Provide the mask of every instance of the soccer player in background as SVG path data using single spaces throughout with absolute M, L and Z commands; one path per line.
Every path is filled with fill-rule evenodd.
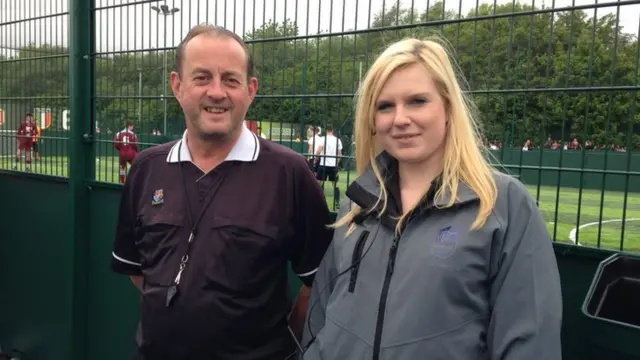
M 119 178 L 120 182 L 124 184 L 126 180 L 127 170 L 127 164 L 131 164 L 133 160 L 139 151 L 138 145 L 139 141 L 133 130 L 134 126 L 132 120 L 127 120 L 125 124 L 125 128 L 116 134 L 114 141 L 114 147 L 119 151 L 120 174 Z
M 33 115 L 30 113 L 26 113 L 24 121 L 21 122 L 19 127 L 16 133 L 16 137 L 18 144 L 16 153 L 15 164 L 13 168 L 15 171 L 17 168 L 21 158 L 21 153 L 24 152 L 25 154 L 26 171 L 30 171 L 31 159 L 31 153 L 33 146 L 33 139 L 37 134 L 37 130 L 35 122 L 33 120 Z

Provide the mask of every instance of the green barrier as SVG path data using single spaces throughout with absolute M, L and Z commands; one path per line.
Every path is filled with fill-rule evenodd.
M 631 360 L 640 359 L 640 347 L 629 345 L 640 339 L 640 256 L 621 253 L 617 253 L 602 261 L 598 267 L 582 307 L 582 312 L 591 319 L 593 329 L 588 339 L 594 344 L 595 352 L 603 359 Z
M 59 359 L 77 359 L 106 360 L 130 358 L 135 345 L 134 338 L 138 316 L 139 293 L 127 278 L 113 274 L 109 266 L 121 187 L 117 185 L 94 183 L 89 184 L 89 220 L 90 236 L 86 241 L 88 249 L 75 249 L 71 240 L 70 199 L 67 179 L 0 172 L 0 196 L 3 200 L 0 221 L 0 280 L 4 287 L 0 299 L 0 346 L 8 350 L 14 348 L 24 351 L 30 359 L 54 360 Z M 561 276 L 563 296 L 563 360 L 608 359 L 637 360 L 639 357 L 616 357 L 616 355 L 637 351 L 637 337 L 613 332 L 603 323 L 590 318 L 581 312 L 585 296 L 601 261 L 610 256 L 612 252 L 568 245 L 554 244 Z M 87 324 L 87 353 L 79 357 L 73 356 L 72 317 Z M 86 305 L 80 308 L 71 307 L 74 288 L 73 275 L 76 270 L 86 272 L 88 277 Z M 87 268 L 77 269 L 72 266 L 74 254 L 88 257 Z M 301 284 L 295 275 L 289 272 L 293 298 Z

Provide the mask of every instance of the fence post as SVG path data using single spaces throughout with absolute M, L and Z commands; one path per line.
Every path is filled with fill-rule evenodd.
M 89 244 L 90 238 L 89 191 L 88 180 L 94 179 L 95 158 L 93 148 L 94 120 L 92 114 L 93 74 L 93 48 L 95 29 L 93 12 L 95 0 L 69 0 L 69 67 L 68 71 L 69 85 L 70 124 L 69 151 L 69 181 L 71 201 L 71 217 L 70 222 L 72 237 L 73 280 L 72 295 L 72 338 L 71 342 L 72 360 L 87 359 L 88 285 L 88 276 Z

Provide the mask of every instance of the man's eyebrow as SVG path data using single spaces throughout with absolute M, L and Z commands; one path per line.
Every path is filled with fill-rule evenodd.
M 243 75 L 243 74 L 237 71 L 231 70 L 227 70 L 222 73 L 223 76 L 229 76 L 242 77 Z
M 198 67 L 191 71 L 191 74 L 196 74 L 201 73 L 209 75 L 211 75 L 211 71 L 207 69 Z
M 208 69 L 200 67 L 195 67 L 191 72 L 192 75 L 197 74 L 205 74 L 209 76 L 212 76 L 212 72 Z M 227 70 L 222 72 L 222 76 L 225 77 L 232 76 L 237 77 L 241 77 L 243 76 L 241 72 L 233 70 Z

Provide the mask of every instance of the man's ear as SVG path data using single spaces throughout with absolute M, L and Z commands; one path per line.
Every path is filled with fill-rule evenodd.
M 170 73 L 170 82 L 172 91 L 177 100 L 180 100 L 180 92 L 181 82 L 180 75 L 176 72 L 175 71 Z
M 258 79 L 254 77 L 253 77 L 249 79 L 248 88 L 250 100 L 253 101 L 254 98 L 257 93 L 259 85 L 258 83 Z

